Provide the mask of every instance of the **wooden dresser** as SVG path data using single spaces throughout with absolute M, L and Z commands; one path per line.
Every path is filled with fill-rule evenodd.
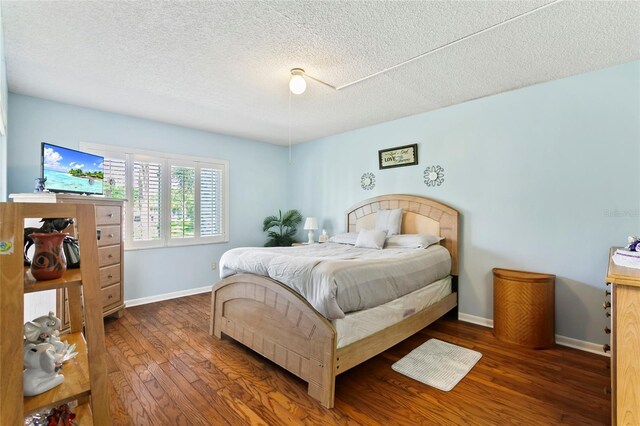
M 606 283 L 612 286 L 611 295 L 611 316 L 612 320 L 611 335 L 612 409 L 612 425 L 640 425 L 640 269 L 627 268 L 615 265 L 610 258 L 617 248 L 611 248 L 609 255 L 609 262 Z
M 97 229 L 101 232 L 98 242 L 98 260 L 103 310 L 103 316 L 112 315 L 118 317 L 122 315 L 124 307 L 124 263 L 122 233 L 123 207 L 124 200 L 118 199 L 80 195 L 49 193 L 26 193 L 22 194 L 12 194 L 8 196 L 15 202 L 64 203 L 90 203 L 95 205 Z M 68 298 L 64 290 L 58 290 L 57 301 L 57 313 L 63 322 L 63 327 L 68 326 L 69 320 Z M 81 263 L 85 260 L 81 258 Z

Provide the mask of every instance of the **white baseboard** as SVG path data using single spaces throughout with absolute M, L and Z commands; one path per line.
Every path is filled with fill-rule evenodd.
M 577 349 L 603 356 L 610 357 L 610 352 L 605 353 L 603 350 L 603 345 L 591 342 L 584 341 L 560 335 L 555 335 L 556 344 Z
M 463 313 L 459 312 L 458 315 L 458 319 L 461 321 L 467 322 L 487 327 L 493 328 L 493 320 L 486 318 Z
M 602 345 L 596 343 L 584 341 L 560 335 L 555 335 L 555 340 L 556 344 L 600 355 L 609 357 L 611 354 L 603 352 Z M 467 314 L 459 312 L 458 317 L 459 320 L 491 328 L 493 328 L 493 320 L 486 318 Z
M 168 293 L 147 297 L 129 300 L 125 300 L 125 306 L 130 307 L 141 305 L 162 301 L 186 296 L 204 293 L 212 291 L 212 285 L 186 290 Z

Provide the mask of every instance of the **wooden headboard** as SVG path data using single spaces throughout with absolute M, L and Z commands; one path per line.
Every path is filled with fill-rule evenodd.
M 412 234 L 419 233 L 435 235 L 439 235 L 445 238 L 440 244 L 449 250 L 452 260 L 452 275 L 458 276 L 458 237 L 459 215 L 458 211 L 446 205 L 428 198 L 417 196 L 397 194 L 393 194 L 375 197 L 365 200 L 353 206 L 346 211 L 347 232 L 356 232 L 362 229 L 375 229 L 376 213 L 379 209 L 392 209 L 403 208 L 403 213 L 401 233 L 406 234 Z

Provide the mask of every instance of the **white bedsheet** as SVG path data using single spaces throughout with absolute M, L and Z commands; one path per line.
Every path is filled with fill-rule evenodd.
M 392 248 L 382 250 L 359 248 L 345 244 L 325 243 L 293 247 L 262 248 L 236 248 L 225 253 L 220 260 L 221 278 L 240 273 L 248 273 L 270 277 L 290 287 L 307 299 L 316 310 L 330 320 L 344 317 L 346 313 L 378 306 L 407 294 L 449 275 L 451 268 L 450 253 L 437 244 L 426 249 Z
M 349 313 L 344 318 L 332 320 L 337 333 L 337 348 L 343 347 L 360 340 L 397 323 L 414 314 L 438 302 L 451 293 L 451 275 L 408 294 L 379 306 L 365 310 Z

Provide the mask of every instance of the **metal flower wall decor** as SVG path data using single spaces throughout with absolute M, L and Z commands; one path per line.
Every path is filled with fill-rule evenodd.
M 375 186 L 375 176 L 373 173 L 367 172 L 362 175 L 361 180 L 361 185 L 362 189 L 367 190 L 372 190 Z
M 424 182 L 427 186 L 431 187 L 440 186 L 444 181 L 444 170 L 440 165 L 435 165 L 426 168 L 424 172 Z

